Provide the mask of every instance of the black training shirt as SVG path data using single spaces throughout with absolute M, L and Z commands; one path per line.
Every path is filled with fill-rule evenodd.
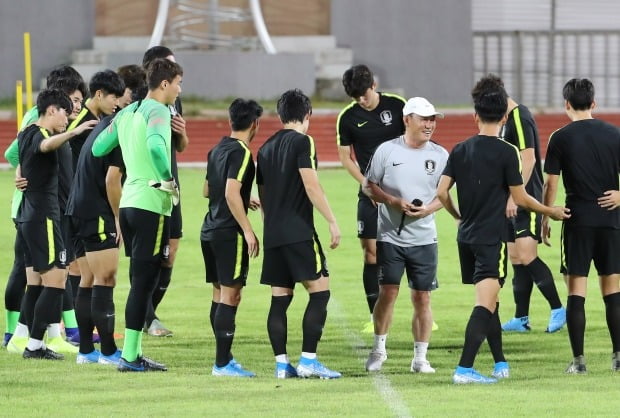
M 257 164 L 257 185 L 262 186 L 261 203 L 265 216 L 264 223 L 263 244 L 264 248 L 271 248 L 304 241 L 312 240 L 315 233 L 313 219 L 313 206 L 306 193 L 299 170 L 303 168 L 309 168 L 316 169 L 317 163 L 316 152 L 313 138 L 309 136 L 290 129 L 284 129 L 277 132 L 262 145 L 258 153 Z
M 505 239 L 502 235 L 506 230 L 507 220 L 505 213 L 506 203 L 509 196 L 509 186 L 514 186 L 522 184 L 520 156 L 516 147 L 494 136 L 476 135 L 456 145 L 448 158 L 447 164 L 443 174 L 452 178 L 456 183 L 458 202 L 461 218 L 457 239 L 460 243 L 493 245 Z
M 564 221 L 571 224 L 582 226 L 620 228 L 620 209 L 609 210 L 598 205 L 597 199 L 603 196 L 604 191 L 619 189 L 620 155 L 620 132 L 617 127 L 605 122 L 594 119 L 588 119 L 573 122 L 554 132 L 550 138 L 545 163 L 545 172 L 554 175 L 562 175 L 566 196 L 565 206 L 571 210 L 571 218 Z

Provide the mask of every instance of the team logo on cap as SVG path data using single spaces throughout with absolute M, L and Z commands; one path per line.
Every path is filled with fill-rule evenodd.
M 391 125 L 393 119 L 392 114 L 390 110 L 385 110 L 380 113 L 380 118 L 381 120 L 386 126 Z
M 436 169 L 436 162 L 433 160 L 425 160 L 424 165 L 426 173 L 430 175 L 434 173 Z

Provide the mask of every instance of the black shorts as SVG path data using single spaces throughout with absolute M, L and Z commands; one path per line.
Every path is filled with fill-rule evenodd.
M 77 258 L 85 255 L 85 252 L 96 252 L 114 248 L 118 248 L 117 239 L 117 234 L 115 220 L 113 216 L 107 215 L 98 218 L 90 219 L 83 219 L 76 217 L 72 217 L 71 224 L 74 236 L 74 245 Z
M 358 201 L 357 214 L 358 238 L 365 239 L 376 239 L 377 235 L 378 209 L 368 197 L 360 197 Z
M 459 242 L 458 247 L 461 270 L 462 283 L 467 284 L 475 284 L 487 278 L 495 278 L 499 280 L 501 286 L 503 286 L 505 280 L 507 269 L 507 247 L 506 243 L 502 242 L 492 245 L 468 244 Z
M 183 234 L 182 222 L 181 201 L 177 206 L 173 206 L 170 217 L 170 235 L 169 233 L 171 239 L 178 239 L 182 238 Z
M 588 277 L 591 262 L 593 261 L 598 275 L 607 275 L 620 273 L 620 229 L 575 226 L 565 223 L 563 238 L 563 245 L 565 256 L 567 272 L 570 275 Z
M 438 248 L 436 244 L 408 247 L 403 247 L 386 242 L 377 241 L 377 260 L 379 285 L 400 285 L 401 279 L 406 268 L 409 287 L 414 290 L 425 291 L 430 291 L 434 290 L 438 287 L 437 278 Z
M 61 231 L 61 224 L 59 220 L 46 219 L 41 221 L 24 222 L 19 224 L 18 231 L 24 244 L 24 259 L 26 267 L 32 267 L 35 272 L 45 272 L 54 267 L 64 269 L 66 266 L 66 254 Z
M 125 252 L 126 256 L 136 259 L 147 261 L 167 260 L 169 253 L 169 217 L 146 210 L 135 208 L 120 208 L 120 223 L 121 231 L 125 245 Z
M 315 235 L 313 240 L 295 243 L 267 249 L 263 250 L 263 260 L 260 284 L 293 289 L 298 281 L 315 280 L 321 277 L 329 277 L 326 260 L 317 236 Z
M 540 243 L 542 242 L 541 236 L 542 224 L 542 215 L 519 208 L 515 218 L 510 219 L 509 225 L 508 242 L 515 242 L 515 238 L 532 237 Z
M 60 221 L 61 231 L 65 248 L 66 260 L 66 265 L 68 265 L 79 257 L 76 252 L 73 241 L 74 241 L 74 237 L 71 224 L 71 217 L 68 215 L 62 215 Z
M 236 239 L 211 241 L 201 241 L 201 245 L 206 275 L 206 283 L 218 283 L 225 286 L 232 286 L 240 282 L 245 287 L 249 269 L 249 262 L 248 247 L 246 241 L 241 233 L 237 233 Z
M 565 255 L 564 244 L 564 227 L 565 223 L 563 222 L 562 221 L 560 240 L 560 273 L 563 275 L 567 275 L 566 259 Z

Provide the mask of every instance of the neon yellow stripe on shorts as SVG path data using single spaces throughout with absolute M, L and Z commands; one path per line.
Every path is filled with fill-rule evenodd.
M 500 250 L 500 257 L 498 269 L 499 273 L 499 277 L 505 277 L 506 275 L 505 267 L 506 247 L 506 243 L 502 242 Z
M 155 246 L 154 250 L 153 255 L 157 255 L 161 246 L 162 239 L 163 233 L 164 216 L 160 214 L 156 238 Z
M 241 234 L 237 234 L 237 242 L 236 253 L 235 268 L 233 277 L 233 281 L 240 277 L 242 266 L 243 246 L 243 242 L 244 238 Z
M 319 273 L 322 269 L 321 259 L 320 254 L 319 246 L 318 245 L 317 238 L 313 238 L 313 244 L 315 255 L 315 262 L 316 266 L 315 271 Z
M 98 224 L 98 234 L 102 242 L 105 241 L 106 238 L 104 226 L 104 219 L 101 217 L 99 217 Z
M 536 234 L 536 220 L 537 214 L 534 212 L 530 212 L 530 232 L 531 230 L 532 234 Z
M 53 221 L 47 217 L 46 219 L 47 238 L 48 244 L 48 264 L 52 264 L 55 259 L 55 247 L 54 234 Z

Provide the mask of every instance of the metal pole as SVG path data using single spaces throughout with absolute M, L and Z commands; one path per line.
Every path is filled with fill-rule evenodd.
M 31 51 L 30 32 L 25 32 L 23 36 L 24 38 L 24 55 L 25 75 L 26 91 L 27 95 L 26 100 L 28 109 L 33 108 L 32 79 Z
M 548 47 L 548 72 L 547 95 L 547 106 L 552 106 L 553 100 L 554 72 L 555 67 L 554 63 L 555 59 L 555 41 L 556 19 L 556 0 L 551 0 L 550 7 L 550 27 L 548 39 L 549 44 Z
M 23 117 L 23 96 L 22 81 L 18 80 L 16 83 L 16 110 L 17 128 L 18 132 L 20 130 Z
M 152 33 L 149 43 L 148 48 L 155 46 L 161 45 L 161 43 L 165 29 L 170 2 L 169 0 L 159 0 L 157 15 L 156 19 Z
M 261 42 L 265 50 L 269 54 L 275 54 L 277 53 L 276 49 L 273 44 L 269 34 L 266 27 L 262 14 L 261 8 L 259 0 L 250 0 L 250 6 L 254 23 L 255 28 Z

